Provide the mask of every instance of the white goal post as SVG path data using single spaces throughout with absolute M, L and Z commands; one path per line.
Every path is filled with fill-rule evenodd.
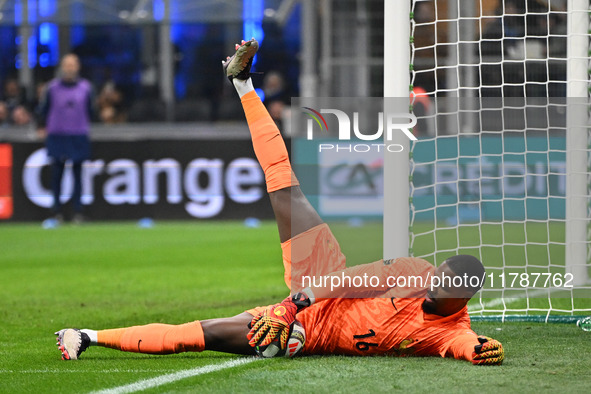
M 569 106 L 567 114 L 567 190 L 566 213 L 566 262 L 567 270 L 573 274 L 578 285 L 584 285 L 588 280 L 588 271 L 586 265 L 588 261 L 588 223 L 585 219 L 588 215 L 588 161 L 586 149 L 588 145 L 589 131 L 589 111 L 587 99 L 589 94 L 590 51 L 589 38 L 590 29 L 589 18 L 590 8 L 588 0 L 569 0 L 567 26 L 568 30 L 567 53 L 567 97 L 574 99 Z
M 408 230 L 410 221 L 409 216 L 409 156 L 405 154 L 384 152 L 384 180 L 383 259 L 389 259 L 408 256 L 409 252 L 410 239 Z M 408 97 L 410 81 L 409 69 L 410 59 L 410 1 L 384 1 L 384 97 L 401 98 Z M 404 152 L 408 152 L 410 147 L 409 139 L 401 134 L 396 134 L 391 142 L 404 146 Z M 385 105 L 389 104 L 385 99 Z
M 527 279 L 519 290 L 503 283 L 492 296 L 482 295 L 470 305 L 471 315 L 481 317 L 542 316 L 545 322 L 559 317 L 579 315 L 591 311 L 589 271 L 591 255 L 591 136 L 590 125 L 591 59 L 590 32 L 591 6 L 589 0 L 526 0 L 511 3 L 489 0 L 385 1 L 384 6 L 384 97 L 410 98 L 410 108 L 422 123 L 419 142 L 411 143 L 405 137 L 398 140 L 409 154 L 384 154 L 384 259 L 410 255 L 425 258 L 438 266 L 446 256 L 461 253 L 473 254 L 483 261 L 493 280 L 514 273 Z M 551 286 L 531 285 L 529 275 L 570 275 L 577 291 L 561 292 Z

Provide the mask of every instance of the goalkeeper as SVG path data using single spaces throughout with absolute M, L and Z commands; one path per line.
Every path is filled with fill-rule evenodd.
M 251 134 L 255 153 L 265 174 L 267 188 L 278 226 L 285 270 L 285 281 L 293 294 L 279 304 L 251 309 L 234 317 L 197 321 L 179 325 L 157 324 L 102 330 L 63 329 L 57 332 L 58 346 L 64 359 L 76 359 L 90 346 L 100 346 L 131 352 L 162 354 L 209 350 L 254 356 L 258 350 L 276 340 L 285 348 L 291 325 L 297 317 L 307 333 L 302 354 L 437 356 L 467 360 L 476 365 L 500 365 L 505 357 L 502 344 L 491 338 L 479 337 L 471 328 L 466 302 L 482 287 L 485 274 L 482 264 L 475 257 L 464 255 L 452 256 L 436 269 L 424 259 L 402 258 L 346 268 L 345 259 L 335 238 L 302 193 L 289 161 L 287 151 L 279 131 L 254 90 L 250 77 L 250 68 L 259 44 L 253 39 L 236 46 L 236 53 L 223 63 L 224 70 L 240 96 Z M 406 288 L 395 287 L 356 288 L 344 282 L 337 286 L 310 286 L 303 288 L 303 277 L 312 273 L 327 278 L 344 276 L 409 277 L 424 279 L 420 285 Z M 466 277 L 483 279 L 480 281 L 454 281 Z

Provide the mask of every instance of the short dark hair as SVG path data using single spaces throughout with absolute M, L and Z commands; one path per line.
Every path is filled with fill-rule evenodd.
M 454 273 L 459 276 L 464 276 L 465 273 L 469 277 L 475 277 L 479 278 L 478 285 L 474 286 L 472 285 L 472 281 L 468 281 L 466 288 L 472 291 L 472 295 L 480 290 L 484 284 L 486 278 L 485 273 L 485 269 L 481 261 L 477 258 L 471 255 L 457 255 L 447 259 L 446 263 Z

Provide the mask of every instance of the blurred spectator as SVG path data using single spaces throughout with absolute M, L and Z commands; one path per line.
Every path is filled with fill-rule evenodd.
M 4 126 L 8 125 L 9 119 L 9 114 L 8 107 L 5 102 L 1 101 L 0 102 L 0 127 L 4 127 Z
M 63 57 L 60 63 L 60 76 L 49 83 L 40 108 L 40 116 L 39 123 L 40 127 L 46 127 L 47 133 L 46 143 L 48 154 L 52 162 L 52 189 L 54 200 L 52 209 L 53 221 L 58 223 L 62 220 L 61 189 L 61 184 L 66 162 L 71 160 L 74 176 L 74 189 L 72 198 L 75 212 L 74 221 L 79 222 L 83 220 L 81 198 L 82 181 L 81 177 L 82 169 L 82 163 L 90 158 L 90 146 L 89 133 L 93 99 L 92 86 L 89 81 L 79 77 L 80 65 L 79 58 L 73 54 L 68 54 Z
M 519 3 L 523 3 L 523 0 L 507 0 L 505 1 L 499 0 L 495 13 L 499 18 L 488 24 L 482 34 L 481 50 L 483 55 L 495 56 L 508 55 L 518 43 L 517 38 L 524 36 L 525 30 L 525 21 L 522 10 L 520 10 Z
M 27 102 L 25 97 L 24 90 L 20 86 L 17 80 L 12 78 L 5 81 L 2 99 L 6 104 L 8 108 L 9 112 L 11 112 L 17 107 L 21 105 L 27 106 Z
M 432 99 L 424 88 L 417 86 L 415 86 L 412 93 L 410 95 L 413 107 L 413 112 L 417 118 L 417 123 L 413 129 L 413 134 L 418 137 L 430 137 L 435 136 L 435 116 L 434 104 Z
M 19 105 L 13 109 L 11 116 L 12 124 L 19 126 L 29 125 L 32 121 L 32 116 L 28 109 L 23 106 L 24 105 Z
M 495 12 L 499 17 L 485 27 L 482 36 L 481 51 L 484 56 L 499 56 L 504 55 L 509 58 L 519 60 L 544 58 L 545 54 L 553 53 L 557 56 L 562 55 L 561 46 L 566 42 L 558 38 L 557 40 L 550 39 L 550 48 L 546 47 L 545 37 L 561 34 L 566 34 L 566 20 L 563 14 L 553 13 L 548 2 L 539 0 L 499 0 Z M 561 7 L 557 8 L 552 4 L 555 10 Z
M 106 83 L 99 94 L 97 102 L 99 111 L 99 118 L 104 123 L 109 124 L 124 123 L 127 119 L 127 115 L 124 108 L 123 95 L 117 88 L 113 81 Z
M 34 99 L 31 103 L 30 109 L 31 108 L 33 112 L 37 112 L 38 109 L 41 104 L 45 90 L 47 86 L 47 82 L 39 82 L 36 86 L 35 91 L 35 95 Z
M 425 0 L 415 0 L 414 18 L 415 22 L 420 23 L 426 23 L 435 21 L 435 7 L 433 3 Z
M 281 130 L 286 130 L 286 124 L 285 120 L 289 113 L 289 109 L 290 99 L 283 76 L 278 71 L 269 71 L 264 77 L 262 89 L 264 93 L 264 104 L 267 108 L 272 118 Z
M 24 91 L 20 86 L 17 80 L 11 78 L 6 81 L 4 85 L 3 96 L 3 101 L 4 107 L 0 112 L 5 112 L 0 115 L 0 123 L 11 124 L 19 126 L 30 124 L 32 119 L 25 96 Z
M 263 82 L 262 88 L 264 92 L 265 96 L 265 106 L 270 102 L 276 101 L 280 101 L 286 104 L 289 102 L 289 95 L 286 89 L 285 81 L 283 77 L 279 72 L 275 71 L 271 71 L 267 73 L 266 72 Z
M 549 32 L 550 36 L 548 41 L 547 56 L 552 57 L 565 58 L 567 54 L 567 30 L 566 15 L 564 14 L 552 13 L 549 18 Z

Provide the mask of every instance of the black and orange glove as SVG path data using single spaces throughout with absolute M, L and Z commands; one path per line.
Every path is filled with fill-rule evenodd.
M 472 355 L 472 363 L 475 365 L 501 365 L 504 359 L 504 351 L 501 343 L 494 339 L 487 337 L 480 336 L 478 340 L 480 344 L 475 346 Z
M 310 305 L 310 301 L 307 295 L 303 293 L 298 293 L 293 296 L 288 297 L 280 303 L 268 307 L 262 312 L 253 318 L 249 325 L 250 330 L 247 336 L 250 346 L 255 347 L 259 346 L 261 347 L 266 346 L 279 337 L 281 349 L 285 349 L 287 342 L 291 324 L 295 321 L 296 313 Z

